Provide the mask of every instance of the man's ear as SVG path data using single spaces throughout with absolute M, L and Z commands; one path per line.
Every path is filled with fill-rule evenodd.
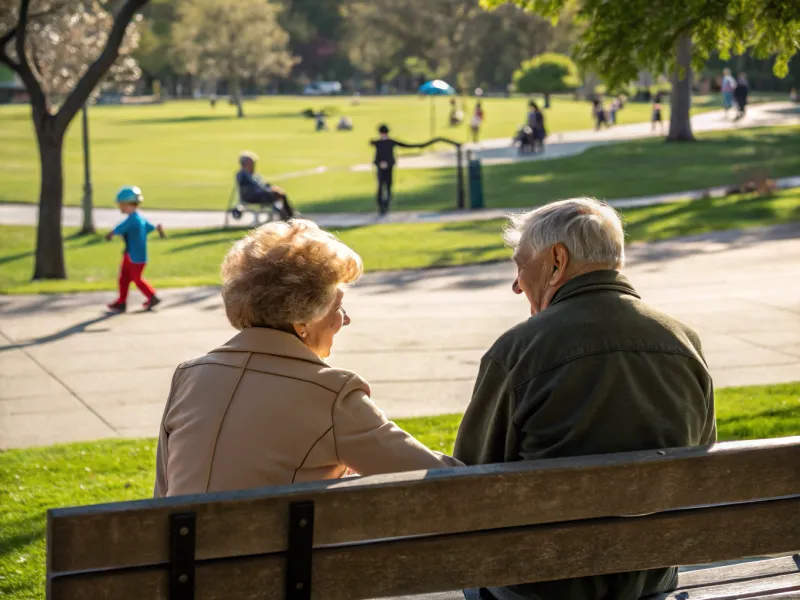
M 553 285 L 557 285 L 562 283 L 567 279 L 566 275 L 570 261 L 569 253 L 565 245 L 561 243 L 556 243 L 551 250 L 551 255 L 553 266 L 553 271 L 550 278 L 550 283 Z

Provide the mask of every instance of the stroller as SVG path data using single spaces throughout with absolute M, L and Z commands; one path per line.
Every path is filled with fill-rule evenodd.
M 516 134 L 513 139 L 513 145 L 519 145 L 518 151 L 520 155 L 531 153 L 535 153 L 535 138 L 533 129 L 527 125 L 518 129 Z
M 513 141 L 515 145 L 519 143 L 519 154 L 540 153 L 544 151 L 544 141 L 546 134 L 543 127 L 539 126 L 532 128 L 528 125 L 520 127 Z

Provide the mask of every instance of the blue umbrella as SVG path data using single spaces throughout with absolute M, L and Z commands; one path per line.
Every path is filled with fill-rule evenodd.
M 454 95 L 456 92 L 454 88 L 444 81 L 437 79 L 426 82 L 419 87 L 418 92 L 421 94 L 431 96 L 431 137 L 435 137 L 435 105 L 434 96 L 447 95 Z
M 456 92 L 454 88 L 444 81 L 436 79 L 427 82 L 420 86 L 419 93 L 425 95 L 454 95 Z

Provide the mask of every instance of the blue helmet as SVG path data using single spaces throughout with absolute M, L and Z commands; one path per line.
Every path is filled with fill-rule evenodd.
M 116 198 L 116 203 L 141 203 L 143 200 L 143 195 L 140 188 L 136 186 L 123 186 L 118 192 Z

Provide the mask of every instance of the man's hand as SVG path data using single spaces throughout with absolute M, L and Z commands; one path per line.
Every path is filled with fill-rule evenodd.
M 272 191 L 280 195 L 286 195 L 284 189 L 276 185 L 272 185 L 271 187 Z
M 157 224 L 156 228 L 159 234 L 160 238 L 162 238 L 162 239 L 166 237 L 166 235 L 163 227 L 162 224 Z
M 111 231 L 105 236 L 105 240 L 107 241 L 111 241 L 113 237 L 113 231 Z

